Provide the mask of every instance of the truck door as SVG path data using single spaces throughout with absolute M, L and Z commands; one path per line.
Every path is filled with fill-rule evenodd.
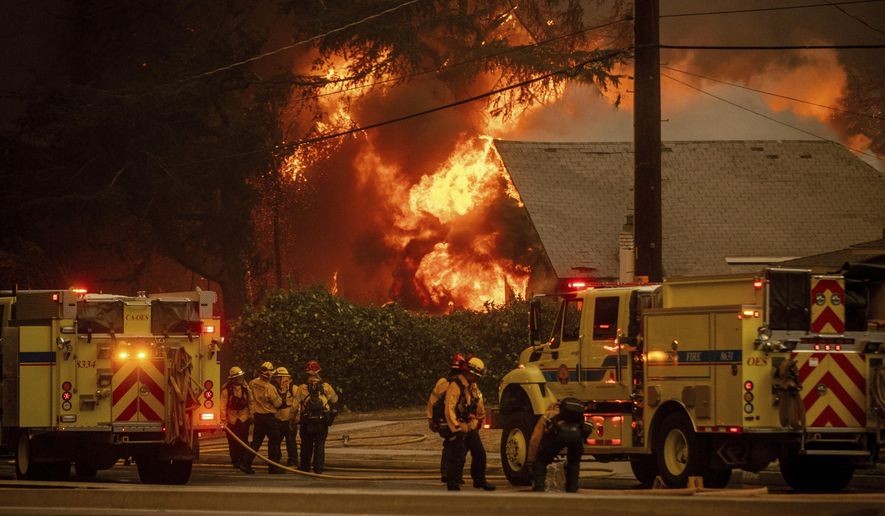
M 601 294 L 589 300 L 584 316 L 585 335 L 582 356 L 582 380 L 589 389 L 590 396 L 596 399 L 625 399 L 629 394 L 630 372 L 627 352 L 618 342 L 619 330 L 626 327 L 627 321 L 621 317 L 622 307 L 626 302 L 622 294 L 613 292 L 609 295 Z
M 567 298 L 562 301 L 550 340 L 536 353 L 537 365 L 544 375 L 548 387 L 557 398 L 579 395 L 579 363 L 580 331 L 584 300 L 580 298 Z

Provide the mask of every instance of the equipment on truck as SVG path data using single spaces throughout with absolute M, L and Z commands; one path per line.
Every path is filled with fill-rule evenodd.
M 855 468 L 874 466 L 885 437 L 885 266 L 848 265 L 836 274 L 820 275 L 810 271 L 770 268 L 754 274 L 668 279 L 658 285 L 645 284 L 601 286 L 563 293 L 549 341 L 540 339 L 541 298 L 532 299 L 530 318 L 531 346 L 520 354 L 519 366 L 504 377 L 499 389 L 500 406 L 493 420 L 503 428 L 501 447 L 502 466 L 511 484 L 528 485 L 531 476 L 525 465 L 527 445 L 537 418 L 552 401 L 573 397 L 587 403 L 584 419 L 596 429 L 585 441 L 585 451 L 601 461 L 629 460 L 637 480 L 649 486 L 658 475 L 667 486 L 684 487 L 690 476 L 702 476 L 706 487 L 726 486 L 733 468 L 757 472 L 778 459 L 784 480 L 797 490 L 840 490 L 850 482 Z
M 0 415 L 0 445 L 14 452 L 16 477 L 31 479 L 67 479 L 72 462 L 79 477 L 89 477 L 123 459 L 134 458 L 142 483 L 184 484 L 189 480 L 193 461 L 199 456 L 199 434 L 221 429 L 219 409 L 214 396 L 220 386 L 220 319 L 213 315 L 214 291 L 194 291 L 132 296 L 86 293 L 73 289 L 59 290 L 25 290 L 0 292 L 2 387 L 2 411 Z

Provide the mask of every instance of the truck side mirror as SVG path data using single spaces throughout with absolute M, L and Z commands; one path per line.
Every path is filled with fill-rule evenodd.
M 529 308 L 530 306 L 529 315 L 529 327 L 530 345 L 535 346 L 541 344 L 541 306 L 540 299 L 534 298 L 530 301 Z

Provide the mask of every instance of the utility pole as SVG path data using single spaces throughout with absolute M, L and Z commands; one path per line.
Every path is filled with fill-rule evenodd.
M 636 258 L 635 263 L 635 276 L 647 276 L 650 282 L 662 282 L 661 155 L 661 125 L 659 47 L 659 0 L 635 0 L 634 38 L 635 50 L 634 84 L 634 233 Z

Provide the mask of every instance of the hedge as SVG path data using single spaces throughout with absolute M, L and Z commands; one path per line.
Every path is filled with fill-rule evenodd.
M 233 330 L 230 340 L 237 365 L 253 373 L 265 359 L 288 368 L 297 382 L 304 381 L 304 366 L 307 360 L 317 359 L 323 368 L 322 378 L 342 392 L 342 403 L 349 410 L 373 410 L 383 408 L 412 407 L 423 404 L 436 380 L 448 371 L 449 361 L 455 352 L 472 353 L 484 360 L 488 372 L 480 384 L 487 401 L 496 402 L 498 385 L 503 375 L 516 366 L 519 353 L 527 344 L 527 303 L 519 299 L 503 306 L 487 306 L 485 311 L 456 311 L 447 315 L 431 315 L 414 313 L 392 303 L 381 306 L 359 306 L 332 295 L 321 287 L 283 291 L 271 295 L 261 308 L 249 309 Z

